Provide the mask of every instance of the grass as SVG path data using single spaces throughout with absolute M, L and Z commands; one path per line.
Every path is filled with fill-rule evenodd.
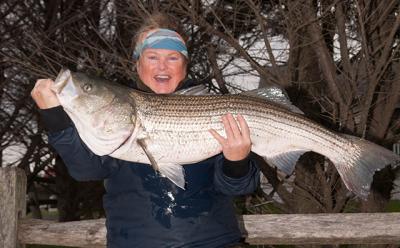
M 400 212 L 400 200 L 391 200 L 388 204 L 386 208 L 386 211 L 389 212 Z
M 56 210 L 50 211 L 46 210 L 48 209 L 42 208 L 40 210 L 42 217 L 42 219 L 47 220 L 53 220 L 57 221 L 58 219 L 58 211 Z M 32 218 L 32 213 L 29 213 L 25 216 L 28 218 Z

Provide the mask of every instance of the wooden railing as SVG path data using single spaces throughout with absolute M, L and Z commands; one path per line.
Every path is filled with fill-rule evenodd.
M 341 214 L 291 214 L 247 215 L 239 216 L 240 229 L 249 244 L 371 244 L 400 244 L 400 213 L 345 213 Z M 14 168 L 0 168 L 0 247 L 9 248 L 22 247 L 26 244 L 38 244 L 83 247 L 104 247 L 106 243 L 105 219 L 101 219 L 59 223 L 50 221 L 25 218 L 25 200 L 26 177 L 22 170 Z

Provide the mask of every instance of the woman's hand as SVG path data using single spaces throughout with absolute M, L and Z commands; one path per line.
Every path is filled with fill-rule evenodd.
M 37 80 L 34 87 L 31 92 L 31 95 L 33 99 L 36 103 L 39 108 L 41 109 L 45 109 L 55 107 L 60 105 L 60 103 L 57 96 L 54 91 L 51 90 L 51 88 L 54 84 L 53 80 L 49 79 L 41 79 Z
M 226 138 L 220 135 L 213 129 L 210 130 L 210 132 L 213 136 L 221 145 L 223 154 L 224 154 L 225 158 L 231 161 L 238 161 L 243 159 L 247 157 L 251 150 L 251 146 L 250 131 L 248 126 L 245 120 L 242 115 L 238 114 L 236 122 L 235 118 L 229 113 L 221 117 L 225 130 Z

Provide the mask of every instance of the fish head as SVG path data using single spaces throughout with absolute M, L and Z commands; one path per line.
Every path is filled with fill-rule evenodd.
M 92 77 L 82 73 L 73 73 L 68 70 L 62 70 L 55 81 L 53 89 L 58 96 L 61 104 L 65 109 L 73 109 L 81 114 L 90 115 L 102 108 L 111 103 L 116 96 L 116 89 L 112 89 L 116 86 L 110 84 L 112 83 L 103 79 Z
M 135 113 L 134 100 L 130 97 L 128 88 L 100 78 L 92 77 L 82 73 L 74 73 L 68 70 L 62 70 L 56 79 L 53 89 L 57 95 L 60 102 L 64 109 L 72 120 L 81 138 L 88 147 L 97 155 L 104 155 L 111 154 L 122 146 L 131 136 L 134 130 L 136 118 Z

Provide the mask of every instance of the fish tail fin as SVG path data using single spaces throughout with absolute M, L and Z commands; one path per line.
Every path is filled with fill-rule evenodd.
M 183 166 L 179 165 L 180 164 L 166 163 L 159 163 L 158 166 L 158 170 L 161 174 L 161 175 L 166 177 L 174 183 L 174 184 L 183 189 L 185 189 L 185 182 L 184 171 Z
M 343 181 L 349 190 L 361 197 L 365 199 L 368 195 L 370 190 L 370 186 L 372 182 L 374 173 L 384 168 L 390 164 L 392 167 L 396 167 L 400 161 L 400 156 L 385 148 L 363 139 L 357 137 L 346 135 L 350 141 L 349 155 L 343 159 L 337 159 L 344 156 L 341 154 L 335 158 L 331 159 L 334 163 Z

